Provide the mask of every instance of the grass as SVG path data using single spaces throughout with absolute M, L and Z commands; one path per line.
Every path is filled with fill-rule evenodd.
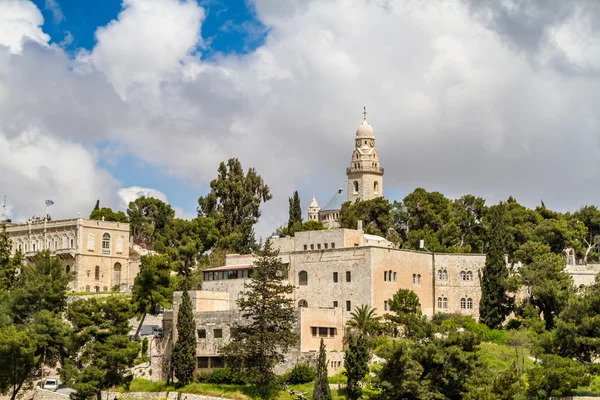
M 533 360 L 529 359 L 530 354 L 527 348 L 517 347 L 487 342 L 482 342 L 479 347 L 480 347 L 479 354 L 481 358 L 488 366 L 493 373 L 498 373 L 510 367 L 514 361 L 518 350 L 519 357 L 524 357 L 524 368 L 527 370 L 534 366 Z

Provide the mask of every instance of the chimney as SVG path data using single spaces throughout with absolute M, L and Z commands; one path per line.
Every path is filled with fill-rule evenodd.
M 357 227 L 358 230 L 361 231 L 363 230 L 363 222 L 362 220 L 358 220 Z
M 426 246 L 424 246 L 424 241 L 422 238 L 419 242 L 419 249 L 422 249 Z

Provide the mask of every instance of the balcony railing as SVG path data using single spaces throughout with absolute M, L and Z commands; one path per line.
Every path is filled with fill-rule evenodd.
M 357 172 L 374 172 L 384 174 L 384 168 L 380 167 L 368 167 L 360 168 L 362 167 L 357 168 L 353 167 L 347 167 L 346 169 L 346 173 Z

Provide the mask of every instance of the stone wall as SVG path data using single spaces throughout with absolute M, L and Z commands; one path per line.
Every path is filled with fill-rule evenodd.
M 435 303 L 435 312 L 452 313 L 460 313 L 465 315 L 469 315 L 477 319 L 479 315 L 479 304 L 481 297 L 480 275 L 485 265 L 485 260 L 486 256 L 483 254 L 434 254 Z M 447 308 L 443 308 L 438 307 L 438 299 L 447 299 Z M 461 299 L 465 299 L 465 306 L 472 305 L 472 308 L 461 308 Z M 462 280 L 463 276 L 472 278 L 469 280 Z M 443 279 L 439 279 L 441 274 Z M 467 301 L 471 299 L 470 303 Z
M 35 391 L 33 396 L 33 400 L 67 400 L 69 399 L 69 395 L 59 393 L 39 388 L 35 388 Z
M 130 392 L 124 393 L 108 392 L 102 392 L 102 398 L 111 400 L 118 399 L 156 399 L 179 400 L 211 400 L 222 399 L 222 397 L 217 397 L 202 395 L 184 393 L 174 392 Z

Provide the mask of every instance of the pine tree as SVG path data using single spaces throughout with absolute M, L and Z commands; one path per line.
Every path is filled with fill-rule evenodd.
M 504 207 L 502 203 L 500 205 L 490 208 L 489 215 L 488 250 L 481 280 L 482 293 L 480 303 L 480 322 L 491 328 L 497 328 L 501 326 L 511 309 L 511 302 L 506 293 L 508 276 L 508 272 L 504 257 L 506 245 L 506 229 Z
M 282 361 L 289 348 L 297 344 L 298 336 L 293 330 L 297 320 L 294 304 L 291 295 L 293 291 L 293 286 L 282 281 L 288 280 L 287 266 L 283 264 L 277 251 L 272 249 L 268 240 L 263 249 L 259 252 L 252 271 L 252 278 L 245 286 L 245 290 L 237 303 L 241 312 L 240 323 L 234 324 L 231 329 L 231 343 L 222 349 L 232 367 L 244 371 L 249 381 L 257 386 L 263 396 L 268 394 L 276 381 L 276 377 L 273 372 L 273 368 Z
M 361 381 L 368 372 L 369 351 L 365 339 L 362 335 L 357 338 L 351 335 L 348 342 L 348 347 L 345 353 L 345 374 L 347 377 L 347 395 L 349 399 L 354 400 L 359 399 L 362 394 Z
M 315 382 L 314 387 L 313 396 L 313 400 L 332 400 L 332 397 L 330 389 L 328 380 L 327 365 L 327 360 L 326 347 L 324 343 L 323 338 L 321 338 L 320 348 L 318 360 L 317 365 L 317 373 Z
M 297 191 L 294 191 L 293 196 L 289 198 L 289 212 L 288 229 L 291 231 L 294 225 L 301 226 L 302 224 L 302 212 L 299 195 Z
M 196 367 L 196 325 L 193 313 L 191 300 L 187 289 L 182 292 L 181 303 L 177 316 L 177 333 L 178 337 L 173 349 L 173 361 L 175 377 L 178 379 L 180 385 L 184 386 L 193 381 L 193 374 Z

